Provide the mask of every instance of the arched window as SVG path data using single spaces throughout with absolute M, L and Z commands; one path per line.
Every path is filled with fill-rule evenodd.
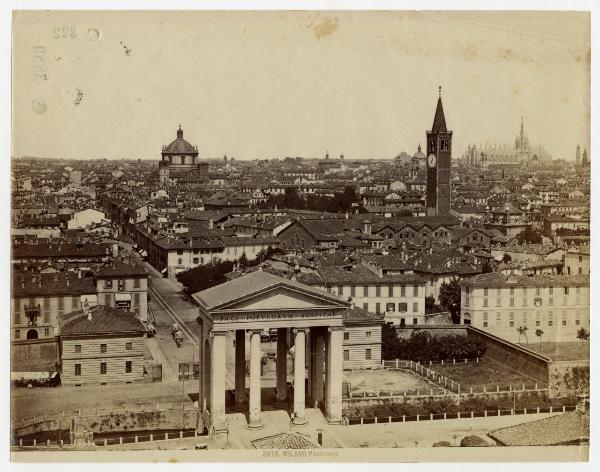
M 26 339 L 30 339 L 32 340 L 34 339 L 38 339 L 38 334 L 37 330 L 33 329 L 31 329 L 27 331 Z

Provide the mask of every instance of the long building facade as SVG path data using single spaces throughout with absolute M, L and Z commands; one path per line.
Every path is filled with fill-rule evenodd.
M 564 342 L 577 342 L 577 333 L 582 327 L 588 332 L 590 327 L 589 275 L 506 275 L 502 273 L 486 273 L 461 281 L 461 323 L 471 325 L 513 342 L 539 342 L 540 338 L 535 333 L 538 329 L 543 331 L 541 341 Z M 526 338 L 519 334 L 518 327 L 527 327 Z

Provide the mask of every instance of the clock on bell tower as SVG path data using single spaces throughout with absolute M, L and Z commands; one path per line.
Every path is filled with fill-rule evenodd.
M 450 209 L 450 179 L 451 149 L 452 131 L 447 130 L 441 96 L 441 87 L 439 87 L 439 96 L 435 113 L 432 129 L 426 132 L 427 138 L 427 181 L 426 200 L 427 216 L 439 216 L 447 214 Z

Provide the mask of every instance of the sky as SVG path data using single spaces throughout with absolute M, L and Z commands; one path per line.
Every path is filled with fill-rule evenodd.
M 541 143 L 556 158 L 574 159 L 576 144 L 590 148 L 590 20 L 586 13 L 498 12 L 320 12 L 17 12 L 13 20 L 13 156 L 126 159 L 160 159 L 161 147 L 174 139 L 180 123 L 186 140 L 198 146 L 200 158 L 232 157 L 239 159 L 302 157 L 315 158 L 344 154 L 346 159 L 391 158 L 403 151 L 413 154 L 432 124 L 440 85 L 448 128 L 453 130 L 453 158 L 459 158 L 469 143 L 513 142 L 523 117 L 531 143 Z

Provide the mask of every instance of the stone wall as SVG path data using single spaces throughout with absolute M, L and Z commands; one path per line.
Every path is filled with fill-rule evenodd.
M 13 342 L 11 346 L 11 372 L 56 372 L 56 364 L 60 362 L 59 353 L 58 338 L 47 338 L 49 339 L 27 340 Z
M 41 421 L 31 425 L 15 428 L 14 433 L 17 437 L 47 431 L 73 429 L 82 428 L 89 432 L 98 433 L 118 431 L 138 431 L 168 429 L 182 429 L 197 428 L 197 410 L 182 410 L 172 409 L 170 410 L 154 410 L 95 415 L 68 417 L 59 417 Z
M 550 359 L 523 347 L 471 326 L 467 331 L 467 336 L 473 337 L 482 340 L 486 343 L 486 351 L 484 357 L 492 359 L 504 365 L 530 377 L 543 384 L 548 385 L 549 373 L 548 367 L 551 361 Z

